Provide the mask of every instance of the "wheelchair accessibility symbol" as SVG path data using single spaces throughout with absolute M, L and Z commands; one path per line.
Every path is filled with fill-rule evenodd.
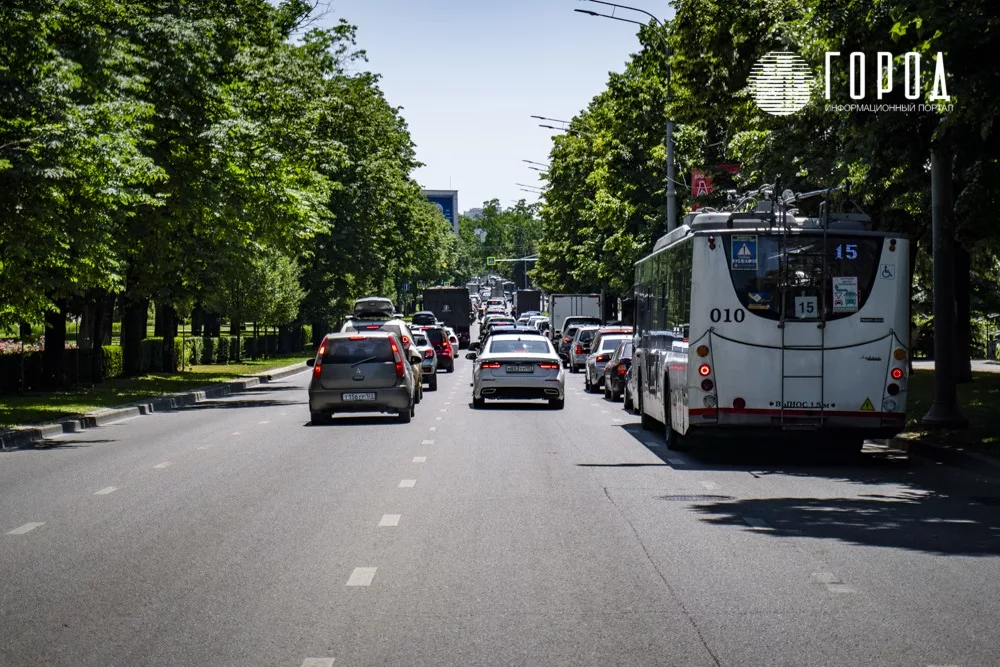
M 894 280 L 895 276 L 895 264 L 881 264 L 879 272 L 879 276 L 884 279 Z

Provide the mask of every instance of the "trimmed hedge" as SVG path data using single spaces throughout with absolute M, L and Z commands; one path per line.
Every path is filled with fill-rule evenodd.
M 123 351 L 121 346 L 115 345 L 102 346 L 103 353 L 102 374 L 102 379 L 108 379 L 120 377 L 123 373 Z
M 312 337 L 312 325 L 303 325 L 301 328 L 301 350 L 308 351 L 313 348 Z
M 228 357 L 229 361 L 236 361 L 240 359 L 240 344 L 243 338 L 242 336 L 238 337 L 230 336 L 229 341 L 229 352 Z
M 163 341 L 162 337 L 144 338 L 140 344 L 140 371 L 144 373 L 147 372 L 161 372 L 163 369 Z
M 199 357 L 199 363 L 204 364 L 210 364 L 214 362 L 216 353 L 215 352 L 217 345 L 218 339 L 213 337 L 205 337 L 201 339 L 202 341 L 202 348 Z
M 214 351 L 214 363 L 221 364 L 228 364 L 230 348 L 230 343 L 228 337 L 221 337 L 217 339 Z

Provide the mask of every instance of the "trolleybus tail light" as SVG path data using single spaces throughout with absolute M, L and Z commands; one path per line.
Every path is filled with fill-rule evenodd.
M 714 383 L 711 379 L 705 378 L 701 383 L 701 387 L 703 391 L 707 392 L 711 391 L 714 387 Z
M 708 237 L 709 245 L 710 249 L 714 250 L 715 248 L 715 238 L 714 236 L 710 236 Z
M 903 370 L 900 368 L 893 368 L 890 374 L 893 379 L 898 380 L 902 379 L 903 375 Z
M 717 397 L 714 395 L 706 395 L 703 399 L 703 405 L 707 408 L 717 408 Z
M 906 359 L 906 352 L 903 348 L 898 348 L 892 353 L 895 360 L 901 361 Z
M 743 398 L 739 397 L 733 400 L 733 405 L 734 409 L 739 410 L 744 410 L 746 406 L 746 402 Z
M 883 412 L 895 412 L 897 408 L 896 401 L 890 398 L 886 398 L 882 404 Z
M 894 383 L 890 383 L 887 387 L 887 393 L 893 396 L 897 395 L 900 390 L 898 385 Z
M 896 239 L 890 239 L 890 245 L 889 249 L 891 253 L 895 251 Z
M 711 374 L 711 367 L 707 364 L 702 364 L 699 368 L 699 373 L 702 377 L 706 377 Z
M 709 352 L 709 347 L 705 345 L 701 345 L 697 347 L 696 352 L 699 357 L 704 357 L 708 356 Z

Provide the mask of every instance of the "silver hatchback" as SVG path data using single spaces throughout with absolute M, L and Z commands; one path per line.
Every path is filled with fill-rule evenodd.
M 372 331 L 361 333 L 332 333 L 327 335 L 320 347 L 316 358 L 307 362 L 314 369 L 308 391 L 311 420 L 313 424 L 328 423 L 333 414 L 341 412 L 372 412 L 395 413 L 401 422 L 408 423 L 414 415 L 419 386 L 412 364 L 419 365 L 418 353 L 413 349 L 413 359 L 407 359 L 405 348 L 395 333 Z

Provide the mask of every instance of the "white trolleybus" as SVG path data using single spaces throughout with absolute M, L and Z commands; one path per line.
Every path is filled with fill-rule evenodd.
M 830 211 L 830 189 L 797 195 L 787 190 L 778 198 L 772 185 L 744 196 L 727 211 L 710 210 L 686 216 L 683 225 L 658 240 L 651 254 L 636 263 L 633 404 L 640 413 L 644 429 L 665 424 L 667 447 L 681 449 L 693 445 L 698 435 L 744 435 L 751 431 L 807 431 L 810 442 L 821 440 L 836 447 L 859 450 L 866 438 L 889 438 L 902 430 L 905 422 L 910 289 L 908 240 L 900 234 L 873 231 L 867 214 Z M 800 213 L 811 203 L 814 216 Z

